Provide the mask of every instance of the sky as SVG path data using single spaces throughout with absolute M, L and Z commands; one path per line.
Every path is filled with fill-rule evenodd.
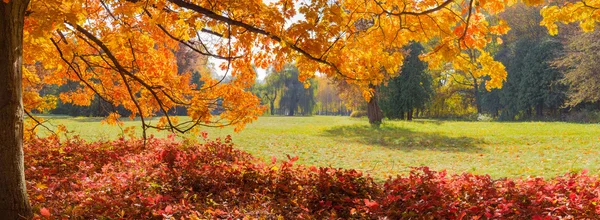
M 225 71 L 221 70 L 219 67 L 224 61 L 217 59 L 213 58 L 209 58 L 208 62 L 214 66 L 214 70 L 217 76 L 223 76 L 224 73 L 225 75 Z M 290 19 L 286 25 L 287 26 L 292 23 L 294 23 L 300 20 L 304 19 L 304 15 L 298 13 L 291 19 Z M 258 68 L 257 69 L 257 76 L 258 80 L 263 80 L 266 76 L 266 69 Z M 279 0 L 264 0 L 262 1 L 266 4 L 277 2 Z M 297 3 L 296 6 L 298 5 Z

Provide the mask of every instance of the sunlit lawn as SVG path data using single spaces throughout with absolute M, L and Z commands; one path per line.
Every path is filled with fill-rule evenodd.
M 493 178 L 524 176 L 530 175 L 550 177 L 584 169 L 596 174 L 600 173 L 600 125 L 548 122 L 529 122 L 513 123 L 491 122 L 467 122 L 418 120 L 413 122 L 395 121 L 386 121 L 380 129 L 371 128 L 366 119 L 353 119 L 348 117 L 330 116 L 315 116 L 311 117 L 261 117 L 240 133 L 234 133 L 231 128 L 220 129 L 216 128 L 207 129 L 210 138 L 224 137 L 231 133 L 236 146 L 268 161 L 273 156 L 279 159 L 285 159 L 287 154 L 300 156 L 299 163 L 310 165 L 339 167 L 356 169 L 380 178 L 406 172 L 413 166 L 428 166 L 436 170 L 446 169 L 449 173 L 468 172 L 480 174 L 490 174 Z M 86 118 L 52 117 L 52 124 L 64 124 L 70 130 L 89 140 L 115 139 L 121 132 L 118 127 L 100 124 L 100 118 Z M 126 120 L 126 126 L 140 126 L 139 122 Z M 156 136 L 165 137 L 165 132 Z

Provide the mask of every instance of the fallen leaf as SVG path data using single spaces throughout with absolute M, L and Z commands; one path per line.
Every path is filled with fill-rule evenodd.
M 50 217 L 51 213 L 50 212 L 47 208 L 44 208 L 40 209 L 40 214 L 45 217 Z

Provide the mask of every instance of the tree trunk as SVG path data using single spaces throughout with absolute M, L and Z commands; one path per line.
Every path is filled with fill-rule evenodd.
M 411 108 L 407 113 L 407 121 L 412 121 L 413 117 L 413 111 Z
M 32 217 L 32 211 L 28 199 L 24 174 L 23 141 L 23 113 L 22 90 L 22 50 L 23 36 L 24 14 L 29 1 L 27 0 L 12 0 L 8 3 L 0 2 L 0 80 L 1 84 L 0 89 L 0 213 L 1 219 L 28 219 Z
M 544 105 L 543 103 L 539 103 L 536 108 L 535 111 L 536 109 L 536 118 L 537 116 L 539 120 L 540 119 L 543 117 L 543 105 Z
M 374 89 L 374 93 L 367 105 L 367 114 L 369 119 L 369 123 L 372 125 L 378 126 L 382 123 L 383 113 L 378 104 L 378 94 L 377 87 L 370 85 L 370 88 Z
M 474 86 L 474 93 L 475 103 L 477 111 L 478 114 L 482 114 L 481 99 L 479 89 L 479 85 L 477 79 L 478 78 L 474 78 L 473 80 Z
M 271 115 L 274 115 L 275 113 L 275 107 L 274 103 L 275 101 L 274 99 L 270 101 L 270 111 Z

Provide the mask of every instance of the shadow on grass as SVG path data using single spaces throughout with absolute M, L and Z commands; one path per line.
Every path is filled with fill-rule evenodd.
M 100 122 L 105 118 L 101 117 L 74 117 L 70 118 L 67 118 L 73 121 L 80 122 Z
M 429 119 L 415 119 L 411 121 L 411 123 L 428 124 L 442 125 L 445 122 L 441 120 Z
M 350 126 L 338 126 L 324 131 L 322 135 L 328 137 L 344 142 L 360 143 L 364 144 L 380 146 L 403 151 L 412 151 L 427 150 L 455 152 L 482 153 L 484 150 L 476 145 L 484 142 L 482 140 L 466 137 L 450 137 L 436 133 L 429 133 L 417 132 L 404 128 L 388 125 L 383 125 L 379 128 L 375 128 L 367 125 L 352 125 Z

